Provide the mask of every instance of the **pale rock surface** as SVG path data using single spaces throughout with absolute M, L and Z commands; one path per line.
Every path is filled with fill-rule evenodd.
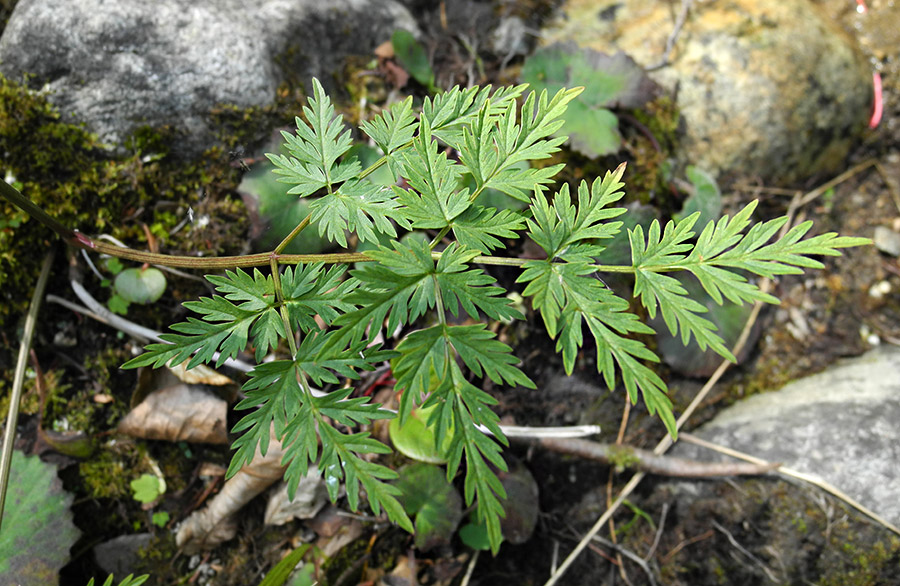
M 686 132 L 682 145 L 685 160 L 719 176 L 730 173 L 757 176 L 768 182 L 788 182 L 843 168 L 849 150 L 866 126 L 872 102 L 872 70 L 850 37 L 809 0 L 730 0 L 721 2 L 693 2 L 670 57 L 670 64 L 651 72 L 651 77 L 676 95 Z M 622 49 L 645 68 L 660 63 L 682 3 L 650 0 L 567 0 L 555 21 L 543 29 L 543 42 L 574 41 L 581 46 L 609 53 Z
M 64 115 L 83 122 L 104 141 L 118 146 L 139 126 L 171 126 L 184 136 L 177 149 L 183 154 L 196 155 L 212 145 L 214 134 L 208 114 L 219 103 L 244 108 L 272 104 L 278 84 L 287 76 L 304 81 L 315 75 L 328 80 L 349 54 L 366 54 L 400 28 L 417 31 L 414 19 L 406 8 L 393 0 L 265 0 L 250 3 L 237 0 L 157 0 L 149 3 L 136 0 L 20 0 L 0 40 L 0 73 L 19 82 L 26 73 L 34 76 L 29 85 L 47 88 L 50 99 Z
M 820 477 L 896 525 L 900 525 L 900 499 L 896 488 L 900 485 L 900 425 L 900 349 L 883 345 L 859 357 L 842 361 L 821 373 L 795 381 L 776 391 L 753 396 L 726 409 L 694 433 L 704 439 L 773 462 L 778 462 L 795 470 Z M 715 452 L 680 441 L 671 452 L 674 456 L 704 460 L 718 459 Z

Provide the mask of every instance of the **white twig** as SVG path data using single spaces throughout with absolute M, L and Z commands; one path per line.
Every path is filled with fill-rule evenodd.
M 73 279 L 70 283 L 73 290 L 82 303 L 89 308 L 91 313 L 85 314 L 114 328 L 144 340 L 155 342 L 163 342 L 158 332 L 140 325 L 114 314 L 92 297 L 88 291 L 77 281 Z M 251 371 L 254 366 L 236 359 L 227 358 L 223 364 L 238 371 L 245 372 Z M 213 359 L 218 361 L 219 353 L 214 353 Z
M 551 438 L 555 439 L 578 438 L 599 434 L 601 430 L 600 426 L 594 425 L 588 425 L 561 427 L 537 427 L 500 425 L 501 429 L 506 436 L 510 438 L 523 438 L 536 439 Z M 479 425 L 478 429 L 484 433 L 492 434 L 486 427 Z

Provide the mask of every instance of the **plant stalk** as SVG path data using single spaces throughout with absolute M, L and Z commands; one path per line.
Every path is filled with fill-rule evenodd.
M 17 361 L 3 443 L 2 454 L 0 454 L 0 526 L 2 521 L 14 444 L 18 412 L 23 386 L 28 356 L 37 322 L 37 317 L 44 294 L 52 265 L 54 254 L 52 249 L 45 257 L 32 297 L 26 319 Z M 5 181 L 0 184 L 6 185 Z

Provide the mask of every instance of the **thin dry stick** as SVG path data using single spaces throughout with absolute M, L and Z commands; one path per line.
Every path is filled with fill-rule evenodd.
M 23 387 L 28 356 L 37 322 L 37 317 L 49 276 L 54 254 L 52 249 L 45 257 L 32 297 L 26 319 L 13 381 L 13 386 L 4 437 L 3 450 L 0 456 L 0 523 L 2 521 L 16 430 L 19 405 Z
M 887 187 L 892 197 L 896 207 L 900 212 L 900 189 L 898 189 L 897 185 L 884 168 L 880 162 L 875 162 L 875 168 L 881 176 L 883 181 Z
M 648 451 L 628 446 L 614 445 L 575 438 L 545 438 L 538 440 L 537 444 L 549 450 L 564 454 L 575 455 L 585 459 L 611 464 L 617 464 L 653 474 L 674 477 L 694 478 L 703 477 L 714 477 L 764 474 L 778 467 L 777 463 L 765 463 L 761 464 L 724 462 L 705 462 L 658 455 Z
M 830 189 L 849 179 L 867 168 L 877 164 L 876 159 L 869 159 L 857 164 L 841 174 L 804 195 L 800 200 L 798 206 L 801 207 L 806 205 L 820 196 Z
M 785 466 L 774 466 L 776 472 L 808 483 L 820 488 L 851 506 L 893 532 L 900 535 L 900 528 L 885 519 L 863 505 L 836 487 L 818 477 L 795 470 Z M 764 460 L 742 452 L 717 444 L 707 441 L 688 433 L 684 433 L 679 437 L 688 442 L 736 458 L 758 465 L 770 464 Z
M 663 55 L 658 62 L 647 67 L 646 70 L 651 71 L 662 68 L 669 64 L 669 59 L 677 39 L 685 23 L 692 4 L 694 0 L 682 0 L 682 4 L 681 9 L 677 17 L 673 30 L 668 37 Z
M 638 472 L 630 479 L 611 506 L 604 512 L 565 560 L 556 572 L 546 581 L 545 586 L 550 586 L 554 585 L 608 520 L 646 476 L 646 472 Z M 724 360 L 676 422 L 676 429 L 679 430 L 693 413 L 731 364 L 728 360 Z M 737 356 L 745 345 L 753 325 L 757 319 L 762 306 L 762 302 L 756 302 L 746 323 L 739 337 L 732 350 L 732 354 Z M 795 196 L 787 212 L 788 220 L 781 229 L 779 238 L 785 234 L 792 224 L 793 216 L 801 201 L 800 196 Z M 654 454 L 661 455 L 667 451 L 673 443 L 671 436 L 666 435 L 653 450 Z M 760 284 L 761 291 L 767 294 L 772 282 L 768 279 L 763 279 Z M 825 192 L 821 189 L 820 194 Z

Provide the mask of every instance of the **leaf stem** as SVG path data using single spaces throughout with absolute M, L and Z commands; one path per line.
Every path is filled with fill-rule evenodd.
M 297 347 L 294 333 L 291 327 L 287 307 L 284 302 L 284 298 L 278 261 L 276 256 L 272 254 L 270 264 L 274 285 L 274 289 L 277 301 L 279 305 L 279 312 L 282 319 L 286 337 L 288 341 L 292 361 L 297 358 Z
M 308 226 L 311 220 L 311 214 L 308 214 L 276 247 L 272 253 L 276 255 L 280 254 L 297 235 Z
M 65 240 L 68 244 L 77 246 L 76 241 L 78 241 L 77 232 L 63 225 L 5 181 L 0 181 L 0 194 L 3 198 L 12 203 L 24 211 L 32 217 L 52 230 Z
M 177 268 L 209 269 L 243 268 L 269 265 L 274 261 L 280 264 L 295 264 L 322 263 L 329 264 L 367 262 L 374 260 L 364 253 L 288 254 L 280 254 L 290 241 L 310 224 L 309 215 L 272 251 L 240 256 L 226 256 L 209 258 L 153 253 L 115 245 L 91 238 L 84 234 L 66 227 L 50 216 L 5 181 L 0 181 L 0 196 L 11 202 L 55 232 L 70 246 L 133 261 Z M 476 256 L 471 263 L 501 266 L 521 266 L 532 259 L 488 256 Z M 634 273 L 634 267 L 623 265 L 593 265 L 595 271 L 611 273 Z M 434 247 L 450 229 L 446 226 L 435 238 L 429 246 Z M 442 252 L 433 252 L 432 257 L 436 260 L 440 259 Z M 378 162 L 364 172 L 377 167 Z
M 613 273 L 635 273 L 635 267 L 628 265 L 592 265 L 593 269 L 598 272 Z

